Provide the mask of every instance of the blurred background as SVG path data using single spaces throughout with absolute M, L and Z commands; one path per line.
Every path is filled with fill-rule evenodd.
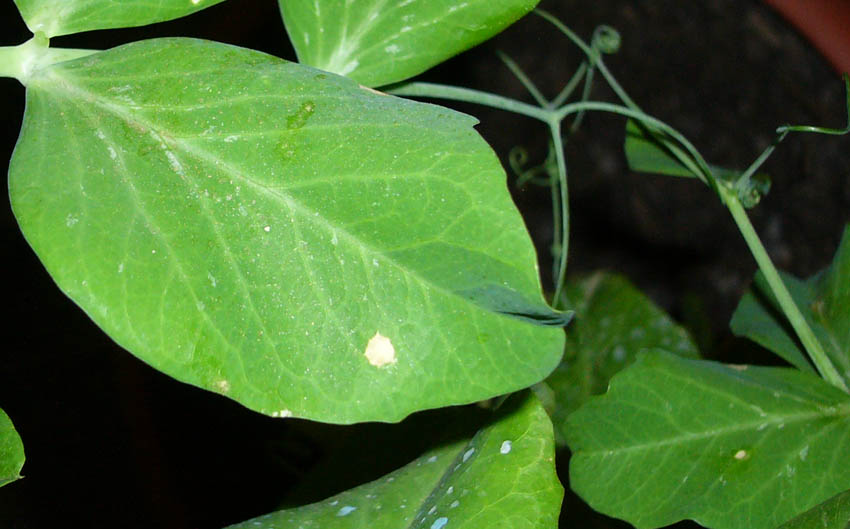
M 379 476 L 406 463 L 425 448 L 425 440 L 409 443 L 411 434 L 453 415 L 456 409 L 419 413 L 401 424 L 343 427 L 261 417 L 226 399 L 177 382 L 157 372 L 114 345 L 53 283 L 22 238 L 3 192 L 4 298 L 8 316 L 3 319 L 4 344 L 0 353 L 0 405 L 14 421 L 28 451 L 23 480 L 0 489 L 0 528 L 108 527 L 216 528 L 273 510 L 289 496 L 289 502 L 314 501 Z M 544 0 L 540 3 L 587 40 L 599 23 L 615 27 L 622 35 L 621 51 L 605 58 L 608 66 L 639 106 L 683 132 L 713 164 L 744 168 L 773 140 L 775 127 L 788 123 L 845 126 L 844 88 L 836 69 L 782 16 L 762 2 L 747 0 L 659 0 L 591 2 Z M 756 268 L 731 218 L 711 192 L 698 181 L 629 173 L 622 152 L 624 120 L 611 115 L 591 114 L 567 145 L 572 217 L 569 273 L 576 276 L 602 268 L 623 274 L 692 331 L 707 357 L 736 362 L 775 362 L 756 348 L 733 338 L 726 329 L 732 312 Z M 778 268 L 808 277 L 829 263 L 850 213 L 850 139 L 798 134 L 788 137 L 763 168 L 773 179 L 772 191 L 750 215 Z M 529 101 L 530 97 L 495 54 L 499 49 L 514 59 L 548 96 L 554 97 L 583 58 L 567 40 L 542 19 L 531 14 L 497 38 L 426 73 L 421 79 L 475 88 Z M 135 40 L 164 36 L 195 36 L 257 49 L 294 61 L 273 0 L 231 0 L 182 20 L 134 29 L 103 31 L 53 39 L 54 47 L 105 48 Z M 480 118 L 479 130 L 508 167 L 508 184 L 537 245 L 543 281 L 551 288 L 551 215 L 548 188 L 516 186 L 507 162 L 512 147 L 526 148 L 532 165 L 544 161 L 548 138 L 542 123 L 474 105 L 443 103 Z M 15 79 L 0 79 L 3 137 L 0 143 L 0 163 L 8 163 L 23 115 L 24 89 Z M 580 500 L 568 495 L 562 517 L 562 527 L 626 527 L 584 508 Z M 0 45 L 16 45 L 30 37 L 12 1 L 0 2 Z M 599 81 L 591 98 L 613 101 L 613 94 Z M 391 455 L 370 453 L 369 446 L 399 446 Z M 562 480 L 566 484 L 566 457 L 560 457 Z

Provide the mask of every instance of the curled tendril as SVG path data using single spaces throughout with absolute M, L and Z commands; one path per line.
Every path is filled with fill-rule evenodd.
M 605 54 L 612 54 L 617 52 L 621 45 L 621 37 L 618 31 L 612 27 L 607 25 L 600 25 L 594 30 L 591 42 L 593 48 Z
M 524 168 L 529 158 L 528 153 L 523 147 L 519 146 L 512 148 L 509 154 L 509 163 L 511 168 L 517 177 L 516 186 L 521 188 L 528 183 L 541 186 L 551 186 L 553 178 L 557 178 L 557 164 L 553 147 L 550 141 L 549 151 L 545 160 L 540 165 Z

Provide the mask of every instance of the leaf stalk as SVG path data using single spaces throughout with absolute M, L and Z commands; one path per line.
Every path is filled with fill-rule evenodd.
M 778 303 L 822 377 L 833 385 L 846 392 L 850 392 L 840 375 L 826 354 L 822 346 L 784 284 L 748 217 L 740 200 L 734 191 L 721 186 L 721 194 L 726 205 L 729 210 Z

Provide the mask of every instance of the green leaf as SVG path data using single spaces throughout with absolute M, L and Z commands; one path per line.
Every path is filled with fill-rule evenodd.
M 632 171 L 672 176 L 693 178 L 697 176 L 678 161 L 663 145 L 655 136 L 651 135 L 643 126 L 639 125 L 633 120 L 629 119 L 626 125 L 626 136 L 624 149 L 628 165 Z
M 629 167 L 632 171 L 680 177 L 693 178 L 698 176 L 679 161 L 670 149 L 670 145 L 676 145 L 664 133 L 651 130 L 630 119 L 626 125 L 626 136 L 624 149 Z M 751 208 L 758 204 L 762 197 L 767 194 L 770 188 L 770 181 L 767 175 L 760 173 L 744 179 L 741 171 L 708 165 L 715 179 L 728 183 L 735 187 L 736 194 L 746 208 Z
M 777 529 L 846 529 L 850 528 L 850 489 L 831 498 L 797 517 L 782 525 Z
M 803 281 L 783 272 L 781 276 L 793 298 L 832 362 L 846 382 L 850 385 L 850 226 L 846 226 L 837 254 L 829 268 Z M 762 275 L 759 271 L 754 279 L 755 289 L 745 294 L 733 315 L 730 326 L 735 335 L 747 337 L 775 353 L 796 367 L 808 371 L 814 371 L 806 358 L 804 350 L 780 310 Z
M 810 306 L 815 324 L 815 331 L 830 358 L 843 377 L 846 383 L 850 386 L 850 225 L 846 225 L 838 250 L 831 265 L 824 273 L 817 285 L 817 295 Z
M 0 487 L 21 478 L 20 472 L 25 460 L 24 448 L 22 442 L 9 417 L 1 408 L 0 411 Z
M 40 70 L 30 77 L 23 129 L 9 168 L 12 206 L 23 233 L 59 286 L 116 342 L 149 364 L 180 380 L 224 394 L 250 408 L 275 416 L 295 416 L 330 422 L 397 421 L 415 410 L 472 402 L 526 387 L 544 378 L 557 364 L 563 351 L 563 329 L 530 324 L 527 320 L 561 323 L 568 316 L 550 311 L 541 296 L 533 246 L 506 189 L 506 176 L 495 154 L 474 130 L 475 119 L 446 109 L 377 94 L 347 79 L 244 49 L 188 38 L 139 42 Z
M 604 393 L 612 376 L 633 362 L 638 352 L 650 348 L 665 348 L 687 357 L 699 357 L 699 352 L 687 331 L 673 322 L 668 316 L 622 276 L 598 272 L 581 281 L 568 283 L 566 293 L 576 312 L 576 321 L 568 328 L 564 359 L 558 367 L 545 381 L 554 394 L 555 408 L 552 416 L 557 432 L 564 435 L 565 418 L 593 395 Z
M 712 362 L 684 359 L 659 350 L 642 355 L 634 365 L 613 378 L 607 395 L 592 399 L 568 418 L 567 440 L 573 452 L 570 468 L 570 486 L 596 510 L 627 520 L 639 528 L 659 527 L 689 518 L 714 529 L 771 529 L 850 487 L 850 467 L 845 458 L 850 449 L 850 396 L 815 376 L 790 368 L 733 367 Z
M 538 400 L 526 392 L 512 397 L 498 410 L 492 424 L 482 429 L 472 439 L 464 439 L 430 450 L 416 460 L 379 480 L 360 486 L 314 504 L 276 512 L 234 525 L 229 529 L 248 528 L 268 529 L 283 527 L 349 528 L 392 529 L 407 527 L 466 529 L 490 528 L 497 529 L 555 528 L 564 491 L 555 474 L 553 433 L 551 423 Z
M 29 29 L 33 33 L 42 32 L 48 37 L 78 33 L 93 30 L 139 26 L 179 18 L 219 3 L 224 0 L 62 0 L 58 2 L 54 0 L 14 0 Z
M 733 334 L 750 339 L 776 354 L 797 368 L 807 372 L 815 373 L 793 331 L 782 314 L 773 298 L 761 272 L 758 272 L 754 282 L 757 287 L 745 293 L 733 314 L 730 325 Z M 804 284 L 789 274 L 779 273 L 801 310 L 800 300 L 810 296 Z
M 330 0 L 298 1 L 278 0 L 287 30 L 301 63 L 350 77 L 367 86 L 380 86 L 410 78 L 449 58 L 494 36 L 533 9 L 540 0 L 361 0 L 354 2 Z

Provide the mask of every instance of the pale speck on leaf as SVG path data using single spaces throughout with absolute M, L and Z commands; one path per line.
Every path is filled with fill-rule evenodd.
M 504 455 L 510 453 L 510 452 L 512 448 L 512 442 L 509 440 L 505 440 L 501 445 L 500 449 L 500 453 Z
M 355 510 L 356 510 L 356 507 L 352 506 L 344 506 L 337 511 L 337 516 L 340 517 L 346 516 Z
M 432 525 L 430 529 L 441 529 L 446 526 L 448 522 L 448 518 L 446 517 L 440 517 L 435 520 Z
M 364 354 L 370 364 L 376 367 L 382 367 L 389 364 L 393 364 L 397 362 L 396 353 L 395 349 L 390 339 L 377 332 L 368 342 Z

